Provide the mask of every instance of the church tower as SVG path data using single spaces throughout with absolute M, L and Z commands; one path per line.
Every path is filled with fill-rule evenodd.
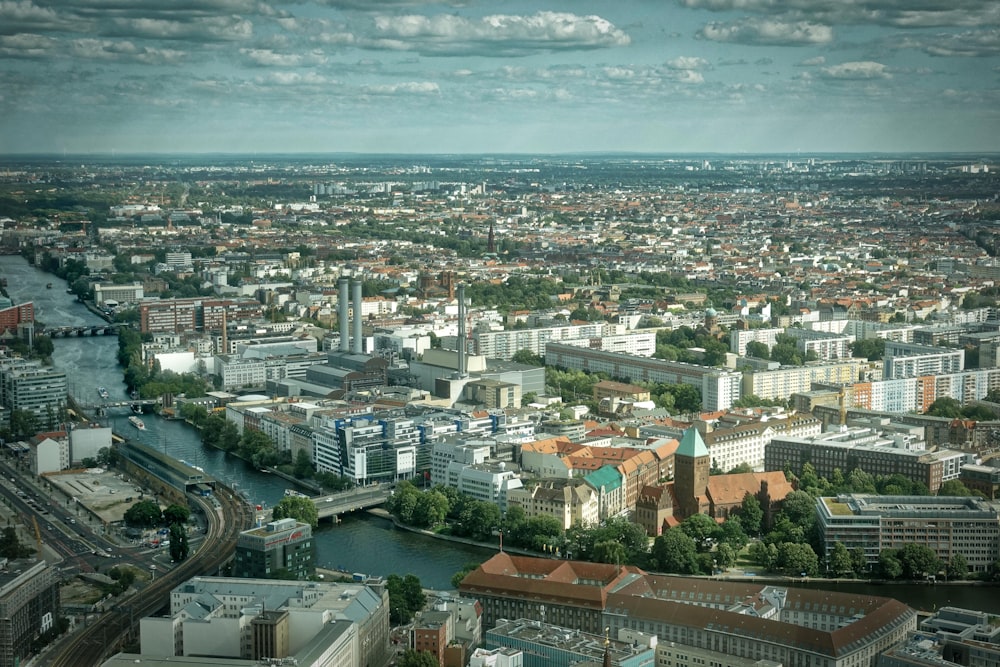
M 690 427 L 684 433 L 675 454 L 674 466 L 675 470 L 674 486 L 675 496 L 680 506 L 680 519 L 699 513 L 702 504 L 707 504 L 707 490 L 710 472 L 710 456 L 709 451 L 697 429 Z

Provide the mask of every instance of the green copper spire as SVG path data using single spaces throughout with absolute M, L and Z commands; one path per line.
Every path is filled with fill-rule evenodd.
M 680 441 L 676 454 L 692 458 L 705 457 L 710 456 L 709 451 L 700 434 L 696 428 L 691 427 L 685 431 Z

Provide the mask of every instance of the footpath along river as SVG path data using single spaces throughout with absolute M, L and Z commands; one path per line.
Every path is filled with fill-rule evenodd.
M 345 516 L 340 524 L 321 524 L 316 533 L 318 562 L 323 567 L 384 576 L 392 573 L 417 575 L 426 588 L 448 589 L 452 575 L 470 562 L 482 562 L 496 552 L 496 548 L 483 548 L 439 540 L 398 529 L 386 520 L 363 513 Z M 241 460 L 202 445 L 198 432 L 184 423 L 145 414 L 146 431 L 140 432 L 127 424 L 128 409 L 120 409 L 102 419 L 117 432 L 157 448 L 175 458 L 188 461 L 249 496 L 254 502 L 271 506 L 281 498 L 288 483 L 274 475 L 259 472 Z M 70 393 L 84 403 L 96 403 L 98 386 L 107 387 L 111 400 L 127 400 L 122 370 L 117 363 L 117 338 L 110 336 L 55 339 L 53 363 L 67 373 Z M 0 256 L 0 277 L 8 279 L 7 291 L 15 303 L 35 302 L 36 319 L 50 326 L 98 324 L 103 321 L 67 293 L 64 282 L 31 266 L 20 256 Z M 947 605 L 966 607 L 1000 614 L 1000 588 L 989 586 L 913 585 L 877 585 L 852 583 L 812 582 L 807 586 L 894 597 L 918 609 L 929 611 Z

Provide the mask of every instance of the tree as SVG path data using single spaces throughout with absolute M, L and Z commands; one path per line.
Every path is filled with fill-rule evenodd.
M 293 466 L 293 475 L 298 479 L 305 479 L 313 476 L 314 472 L 313 465 L 308 453 L 304 450 L 299 450 L 296 455 Z
M 389 597 L 391 622 L 400 625 L 407 623 L 411 620 L 416 612 L 422 610 L 427 601 L 419 579 L 414 575 L 408 574 L 401 578 L 398 574 L 389 574 L 386 579 L 386 587 Z
M 653 567 L 663 572 L 685 574 L 696 574 L 699 570 L 697 559 L 697 548 L 694 540 L 686 533 L 678 528 L 672 528 L 663 533 L 654 540 L 650 556 Z
M 960 402 L 953 398 L 945 396 L 937 399 L 931 404 L 925 413 L 926 415 L 951 418 L 962 418 L 962 412 Z
M 592 561 L 600 563 L 611 563 L 620 564 L 626 561 L 626 551 L 624 545 L 618 542 L 611 540 L 604 540 L 595 543 L 592 550 L 591 557 Z
M 400 656 L 396 663 L 400 667 L 439 667 L 439 663 L 436 657 L 428 651 L 423 651 L 407 648 Z
M 792 522 L 801 526 L 811 525 L 815 518 L 815 513 L 816 501 L 806 492 L 797 490 L 788 494 L 782 502 L 781 509 L 781 514 L 789 518 Z
M 160 524 L 162 517 L 162 513 L 157 503 L 151 500 L 140 500 L 132 505 L 124 514 L 124 520 L 127 525 L 140 528 L 151 528 Z
M 925 545 L 908 543 L 899 550 L 899 559 L 902 565 L 904 576 L 909 579 L 923 579 L 926 575 L 935 574 L 941 569 L 941 563 L 934 551 Z
M 903 575 L 903 567 L 898 555 L 897 549 L 885 549 L 880 552 L 879 559 L 879 567 L 882 577 L 889 579 L 897 579 Z
M 16 528 L 10 526 L 5 527 L 0 535 L 0 556 L 10 559 L 16 559 L 25 558 L 34 555 L 35 551 L 20 542 L 18 538 Z
M 693 539 L 699 551 L 705 551 L 709 549 L 711 545 L 709 540 L 716 538 L 719 533 L 719 526 L 715 520 L 704 514 L 697 513 L 688 517 L 680 524 L 679 528 Z
M 719 568 L 724 570 L 736 564 L 738 556 L 736 549 L 728 543 L 723 542 L 719 544 L 714 554 L 715 563 Z
M 314 528 L 318 525 L 318 512 L 314 502 L 309 498 L 286 496 L 279 501 L 274 507 L 272 512 L 272 516 L 274 520 L 285 518 L 293 518 L 304 523 L 307 523 Z
M 543 357 L 527 349 L 521 349 L 514 353 L 511 358 L 513 362 L 534 366 L 544 366 L 545 362 Z
M 473 499 L 463 504 L 459 517 L 459 525 L 461 525 L 463 534 L 479 540 L 490 539 L 495 530 L 499 530 L 502 518 L 499 506 L 495 504 Z
M 845 545 L 841 542 L 836 542 L 830 555 L 829 566 L 830 572 L 837 576 L 842 576 L 851 573 L 854 569 L 854 565 L 850 553 Z
M 951 558 L 946 569 L 948 578 L 955 580 L 960 580 L 965 579 L 968 575 L 968 566 L 966 558 L 962 554 L 956 553 Z
M 412 521 L 415 526 L 426 527 L 432 527 L 443 523 L 448 513 L 449 505 L 447 497 L 438 491 L 432 490 L 418 494 L 412 517 Z
M 960 496 L 964 497 L 973 496 L 981 496 L 981 493 L 968 489 L 959 479 L 951 479 L 942 483 L 938 491 L 938 496 Z
M 757 341 L 749 341 L 746 345 L 746 352 L 745 356 L 761 359 L 769 359 L 770 355 L 769 349 L 765 343 Z
M 749 538 L 744 530 L 741 517 L 737 515 L 732 515 L 721 524 L 718 538 L 721 544 L 731 545 L 734 550 L 739 551 L 749 542 Z
M 177 562 L 180 562 L 186 559 L 189 553 L 189 548 L 187 531 L 182 524 L 174 523 L 170 525 L 169 533 L 170 539 L 170 548 L 169 548 L 171 559 Z
M 761 530 L 764 513 L 758 498 L 748 492 L 744 497 L 740 508 L 738 512 L 739 520 L 742 527 L 749 535 L 758 535 Z
M 793 543 L 784 542 L 777 545 L 777 568 L 787 575 L 795 576 L 801 574 L 805 576 L 815 576 L 818 572 L 818 557 L 810 545 L 802 542 Z
M 178 524 L 184 525 L 188 520 L 191 513 L 188 507 L 176 504 L 172 504 L 162 511 L 163 520 L 169 525 Z

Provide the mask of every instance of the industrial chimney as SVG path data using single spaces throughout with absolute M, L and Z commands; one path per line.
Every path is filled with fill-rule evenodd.
M 340 277 L 338 284 L 339 291 L 338 302 L 339 328 L 340 334 L 339 352 L 347 352 L 350 350 L 349 295 L 349 279 L 346 277 Z
M 465 290 L 465 284 L 460 282 L 457 289 L 458 307 L 458 372 L 460 378 L 467 377 L 466 347 L 467 343 L 466 338 L 466 329 Z
M 353 326 L 353 339 L 352 352 L 359 354 L 363 354 L 362 327 L 362 284 L 360 280 L 355 280 L 352 282 L 353 296 L 352 303 L 354 311 Z

